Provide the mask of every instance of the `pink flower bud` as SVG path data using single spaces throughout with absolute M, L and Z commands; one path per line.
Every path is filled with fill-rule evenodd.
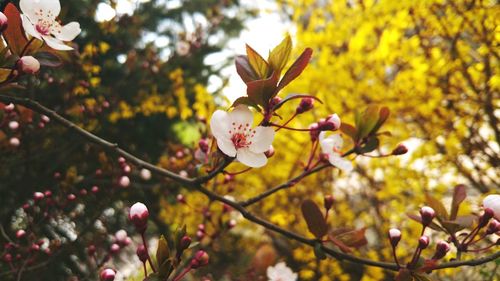
M 432 221 L 435 216 L 435 210 L 428 206 L 425 206 L 420 209 L 421 221 L 424 226 L 428 226 Z
M 180 176 L 184 178 L 187 178 L 188 176 L 188 175 L 187 171 L 183 170 L 182 169 L 179 173 L 179 177 Z
M 269 104 L 269 108 L 271 108 L 271 109 L 275 107 L 277 105 L 282 101 L 282 98 L 277 96 L 276 96 L 272 98 Z
M 200 139 L 198 143 L 199 147 L 202 152 L 207 153 L 209 149 L 209 141 L 207 139 L 203 138 L 201 139 Z
M 143 168 L 140 172 L 140 176 L 143 180 L 147 181 L 151 179 L 152 175 L 150 170 Z
M 112 269 L 107 268 L 107 269 L 102 270 L 100 274 L 100 280 L 103 281 L 114 281 L 115 277 L 116 274 L 114 270 Z
M 12 103 L 10 103 L 4 107 L 5 112 L 11 112 L 15 109 L 15 105 Z
M 233 219 L 232 219 L 230 220 L 229 220 L 227 224 L 229 229 L 230 229 L 234 228 L 237 224 L 237 221 Z
M 96 194 L 99 190 L 98 186 L 94 186 L 91 188 L 91 192 L 95 194 L 95 192 Z
M 12 137 L 14 138 L 10 138 L 9 142 L 11 146 L 16 147 L 18 147 L 20 144 L 20 140 L 16 137 Z
M 11 130 L 17 130 L 19 127 L 19 123 L 16 121 L 10 121 L 8 125 Z
M 129 186 L 130 184 L 130 180 L 128 176 L 121 176 L 119 180 L 119 182 L 118 182 L 120 187 L 125 188 Z
M 128 236 L 127 232 L 125 230 L 121 229 L 122 230 L 118 230 L 115 234 L 115 239 L 117 243 L 121 244 L 125 244 L 126 241 L 125 241 Z
M 23 56 L 18 60 L 17 65 L 18 69 L 23 72 L 29 74 L 34 74 L 38 72 L 40 68 L 40 64 L 38 60 L 31 56 Z
M 119 157 L 118 160 L 119 164 L 125 164 L 126 163 L 126 159 L 123 157 Z
M 340 129 L 341 121 L 338 115 L 336 114 L 331 114 L 333 115 L 329 115 L 326 119 L 322 119 L 318 122 L 319 130 L 322 131 L 330 130 L 332 131 Z
M 8 25 L 8 19 L 4 13 L 0 12 L 0 32 L 4 32 L 7 29 Z
M 20 239 L 26 236 L 26 234 L 25 230 L 20 229 L 20 231 L 19 229 L 16 233 L 16 238 L 19 239 Z
M 191 267 L 194 269 L 207 265 L 209 261 L 209 254 L 202 250 L 199 250 L 195 255 L 195 256 L 191 261 Z
M 183 251 L 187 249 L 190 245 L 192 241 L 192 239 L 188 236 L 183 236 L 180 242 L 180 250 Z
M 50 118 L 48 116 L 44 115 L 41 116 L 41 121 L 45 123 L 49 123 L 50 122 Z
M 52 196 L 52 192 L 50 190 L 46 190 L 44 193 L 44 196 L 48 198 Z
M 111 254 L 115 254 L 119 252 L 121 248 L 118 244 L 114 243 L 115 244 L 112 244 L 110 248 L 110 252 Z
M 199 224 L 198 226 L 198 230 L 203 231 L 205 231 L 205 225 L 203 224 Z
M 321 131 L 320 132 L 318 123 L 314 123 L 309 126 L 311 141 L 315 141 L 318 140 L 319 135 Z
M 33 197 L 35 201 L 39 201 L 43 199 L 44 198 L 44 194 L 41 192 L 35 192 L 33 196 Z
M 494 214 L 495 219 L 500 221 L 500 194 L 493 194 L 486 196 L 483 200 L 483 206 L 484 208 L 488 208 L 492 210 Z
M 401 239 L 401 232 L 399 229 L 393 228 L 389 230 L 389 239 L 392 246 L 392 247 L 396 247 Z
M 13 262 L 12 261 L 12 255 L 9 253 L 5 253 L 7 254 L 4 254 L 3 258 L 4 262 L 9 263 Z
M 420 249 L 424 249 L 428 247 L 430 240 L 428 236 L 423 235 L 423 236 L 420 237 L 418 241 L 418 246 Z
M 433 260 L 437 260 L 443 258 L 447 253 L 450 249 L 450 245 L 447 242 L 443 241 L 439 241 L 436 246 L 436 251 L 433 257 L 432 258 Z
M 269 158 L 270 158 L 275 154 L 275 150 L 273 146 L 271 144 L 268 150 L 264 152 L 266 157 Z
M 324 207 L 326 210 L 330 210 L 332 208 L 334 201 L 334 199 L 332 195 L 329 194 L 324 196 Z
M 178 194 L 176 197 L 177 202 L 184 204 L 186 204 L 186 202 L 185 198 L 182 194 Z
M 40 250 L 40 246 L 37 244 L 33 243 L 30 248 L 31 253 L 32 252 L 35 252 Z
M 84 196 L 88 194 L 88 191 L 85 189 L 81 189 L 79 193 L 80 193 L 80 195 Z
M 67 195 L 67 200 L 70 201 L 74 201 L 76 199 L 76 195 L 72 194 L 68 194 L 70 195 Z
M 392 155 L 402 155 L 407 153 L 408 152 L 408 148 L 403 144 L 399 144 L 392 152 Z
M 486 234 L 489 235 L 495 233 L 500 232 L 500 222 L 495 219 L 494 219 L 489 223 Z
M 200 240 L 204 238 L 205 234 L 203 231 L 199 230 L 196 232 L 196 238 L 197 236 L 198 240 Z
M 89 245 L 87 248 L 87 253 L 89 256 L 93 256 L 95 254 L 96 250 L 96 249 L 95 245 Z
M 123 172 L 128 174 L 129 173 L 131 172 L 131 167 L 128 165 L 124 165 L 122 168 Z
M 493 218 L 494 214 L 493 210 L 489 208 L 485 208 L 483 213 L 479 218 L 478 227 L 481 228 L 487 225 L 490 219 Z
M 141 262 L 145 263 L 148 259 L 148 257 L 149 255 L 147 250 L 143 244 L 142 244 L 137 247 L 136 254 Z
M 314 99 L 313 98 L 305 97 L 306 98 L 302 98 L 300 103 L 298 107 L 296 108 L 296 112 L 297 114 L 301 114 L 310 110 L 313 108 Z
M 141 233 L 145 231 L 147 227 L 147 221 L 149 216 L 149 212 L 147 208 L 143 203 L 137 202 L 130 209 L 129 215 L 129 219 L 133 222 L 137 230 L 137 231 Z

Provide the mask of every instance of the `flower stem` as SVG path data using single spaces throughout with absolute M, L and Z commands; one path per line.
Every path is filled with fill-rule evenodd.
M 184 269 L 180 274 L 173 279 L 173 281 L 178 281 L 182 279 L 192 268 L 190 264 L 189 266 Z
M 291 117 L 291 118 L 286 121 L 283 125 L 280 125 L 283 127 L 279 127 L 276 131 L 276 132 L 283 128 L 297 116 L 297 115 L 296 111 Z
M 144 233 L 145 232 L 144 230 L 141 234 L 141 237 L 143 241 L 144 246 L 146 250 L 147 256 L 148 261 L 154 273 L 155 271 L 156 273 L 156 270 L 152 262 L 151 257 L 150 257 L 148 248 Z

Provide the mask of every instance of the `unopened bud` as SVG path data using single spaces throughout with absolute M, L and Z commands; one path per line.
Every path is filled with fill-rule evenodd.
M 15 105 L 12 103 L 10 103 L 4 107 L 4 111 L 7 112 L 11 112 L 15 109 Z
M 68 201 L 74 201 L 76 199 L 76 195 L 72 194 L 69 194 L 67 197 Z
M 122 245 L 126 243 L 126 238 L 128 238 L 128 235 L 126 231 L 122 229 L 120 230 L 118 230 L 115 234 L 115 239 L 117 243 L 122 244 Z
M 136 253 L 140 261 L 144 263 L 148 260 L 148 257 L 149 255 L 147 250 L 143 244 L 142 244 L 137 247 Z
M 485 208 L 489 208 L 493 211 L 495 219 L 498 219 L 496 220 L 500 221 L 500 194 L 493 194 L 486 196 L 483 200 L 483 207 Z
M 332 208 L 334 201 L 334 200 L 333 196 L 328 194 L 324 196 L 324 207 L 326 210 L 330 210 Z
M 392 247 L 396 247 L 401 239 L 401 232 L 399 229 L 393 228 L 389 230 L 389 239 L 392 246 Z
M 313 142 L 317 140 L 318 140 L 320 132 L 318 123 L 314 123 L 310 125 L 309 128 L 310 131 L 309 132 L 312 143 Z
M 336 114 L 331 114 L 333 115 L 329 115 L 326 119 L 322 119 L 318 122 L 319 130 L 321 131 L 325 131 L 329 130 L 332 131 L 340 129 L 341 121 L 338 115 Z
M 483 214 L 480 216 L 478 224 L 478 227 L 481 228 L 487 225 L 490 220 L 490 219 L 494 217 L 494 211 L 490 208 L 485 208 Z
M 95 194 L 96 193 L 99 191 L 99 187 L 98 186 L 94 186 L 91 188 L 91 192 Z
M 130 178 L 127 176 L 121 176 L 118 183 L 120 187 L 125 188 L 129 186 L 130 184 Z
M 203 138 L 201 139 L 200 139 L 198 144 L 200 149 L 202 152 L 207 153 L 209 149 L 209 141 L 207 139 Z
M 111 254 L 115 254 L 119 252 L 120 250 L 120 246 L 118 244 L 114 243 L 110 246 L 110 252 Z
M 302 98 L 300 103 L 298 107 L 296 108 L 296 112 L 297 114 L 301 114 L 310 110 L 313 108 L 314 99 L 307 97 L 303 98 Z
M 408 148 L 403 144 L 399 144 L 392 152 L 392 155 L 402 155 L 407 153 L 408 152 Z
M 100 280 L 103 281 L 114 281 L 115 277 L 116 274 L 114 270 L 112 269 L 107 268 L 107 269 L 102 270 L 100 274 Z
M 428 236 L 423 235 L 423 236 L 420 237 L 418 241 L 418 246 L 420 249 L 424 249 L 428 247 L 430 240 Z
M 140 174 L 141 178 L 146 181 L 150 180 L 152 176 L 151 171 L 147 169 L 143 168 L 142 170 L 141 168 Z
M 7 263 L 13 262 L 12 261 L 12 255 L 10 253 L 6 253 L 5 255 L 4 253 L 3 260 Z
M 184 195 L 180 194 L 179 193 L 176 197 L 177 202 L 181 203 L 182 204 L 186 204 L 186 201 Z
M 282 98 L 277 96 L 276 96 L 272 98 L 269 104 L 269 107 L 272 109 L 273 108 L 277 105 L 282 101 Z
M 450 246 L 447 242 L 443 241 L 439 241 L 436 246 L 436 251 L 432 259 L 437 260 L 443 258 L 447 253 L 450 250 Z
M 500 232 L 500 222 L 495 219 L 494 219 L 489 223 L 486 234 L 489 235 L 495 233 Z
M 181 251 L 182 251 L 187 249 L 190 245 L 192 241 L 192 239 L 188 236 L 186 235 L 181 238 L 180 245 L 179 244 Z
M 199 250 L 195 255 L 195 256 L 191 261 L 191 267 L 194 269 L 207 265 L 209 261 L 209 254 L 202 250 Z
M 129 165 L 125 165 L 122 167 L 122 171 L 127 174 L 131 172 L 131 167 Z
M 133 222 L 137 230 L 137 231 L 141 233 L 145 231 L 147 227 L 147 221 L 149 216 L 149 212 L 147 208 L 143 203 L 137 202 L 130 209 L 129 215 L 129 219 Z
M 87 248 L 87 253 L 89 256 L 93 256 L 96 252 L 96 248 L 95 245 L 89 245 Z
M 421 221 L 424 226 L 428 226 L 432 221 L 435 216 L 435 210 L 428 206 L 425 206 L 420 209 Z
M 26 234 L 25 230 L 20 229 L 20 231 L 19 229 L 16 233 L 16 238 L 19 239 L 20 239 L 26 236 Z
M 8 124 L 9 128 L 14 131 L 18 129 L 19 127 L 19 123 L 16 121 L 10 121 Z
M 231 229 L 235 227 L 237 223 L 237 221 L 233 219 L 232 219 L 228 221 L 227 225 L 229 229 Z
M 40 68 L 40 64 L 39 61 L 32 56 L 24 56 L 19 59 L 17 63 L 18 69 L 24 73 L 30 74 L 34 74 L 38 72 Z
M 20 141 L 19 138 L 15 137 L 11 138 L 10 138 L 9 142 L 11 146 L 16 147 L 18 147 L 20 145 Z
M 35 201 L 39 201 L 43 199 L 44 197 L 44 193 L 40 192 L 35 192 L 33 196 L 33 198 Z
M 271 144 L 269 148 L 267 151 L 264 152 L 264 153 L 267 158 L 271 158 L 275 153 L 275 150 L 273 146 Z
M 5 31 L 7 29 L 8 25 L 8 19 L 4 13 L 0 12 L 0 33 Z

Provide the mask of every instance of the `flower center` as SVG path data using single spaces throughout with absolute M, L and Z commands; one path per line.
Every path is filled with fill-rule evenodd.
M 54 22 L 55 24 L 55 18 L 51 11 L 45 11 L 41 9 L 37 10 L 39 11 L 35 11 L 36 18 L 39 19 L 36 21 L 35 28 L 37 32 L 38 32 L 42 35 L 49 35 L 51 31 L 51 28 L 55 27 Z
M 47 22 L 42 22 L 38 21 L 40 22 L 36 25 L 36 29 L 40 34 L 45 35 L 49 35 L 50 28 L 50 24 L 45 23 Z
M 252 143 L 252 139 L 255 134 L 255 130 L 250 129 L 250 124 L 237 124 L 233 122 L 232 125 L 232 129 L 228 132 L 231 136 L 231 140 L 237 149 L 242 148 L 249 147 Z

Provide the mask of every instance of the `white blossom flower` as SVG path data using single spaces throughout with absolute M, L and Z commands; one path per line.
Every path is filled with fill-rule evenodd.
M 353 167 L 351 161 L 344 159 L 340 151 L 343 144 L 343 140 L 340 134 L 333 134 L 328 137 L 325 137 L 326 133 L 324 131 L 320 133 L 319 138 L 320 143 L 323 153 L 327 154 L 329 162 L 334 166 L 348 173 L 352 171 Z
M 494 213 L 495 220 L 496 219 L 500 221 L 500 194 L 490 194 L 483 199 L 483 207 L 486 208 L 490 208 Z
M 288 268 L 284 262 L 279 262 L 281 263 L 277 263 L 274 267 L 268 267 L 267 269 L 267 273 L 268 281 L 296 281 L 298 277 L 297 273 L 294 273 L 289 267 Z
M 72 50 L 73 48 L 64 44 L 63 41 L 72 41 L 81 31 L 79 22 L 71 22 L 63 26 L 57 21 L 57 16 L 59 15 L 61 8 L 59 0 L 20 0 L 19 4 L 22 12 L 21 18 L 24 30 L 30 35 L 36 38 L 44 41 L 52 48 L 58 50 Z
M 268 162 L 265 153 L 270 147 L 274 139 L 275 133 L 274 128 L 259 126 L 255 128 L 250 127 L 253 123 L 253 115 L 247 106 L 239 105 L 230 112 L 218 110 L 212 115 L 210 123 L 213 136 L 216 138 L 218 146 L 223 153 L 231 157 L 236 157 L 238 161 L 250 167 L 262 167 Z

